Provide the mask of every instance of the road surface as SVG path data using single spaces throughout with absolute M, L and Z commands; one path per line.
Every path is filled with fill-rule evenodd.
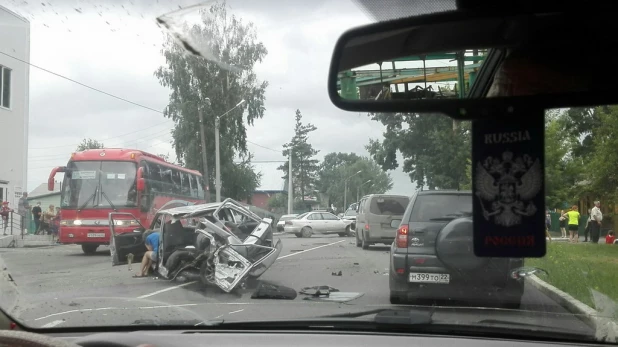
M 215 288 L 205 288 L 199 283 L 179 283 L 153 278 L 131 278 L 139 264 L 134 264 L 131 272 L 126 265 L 112 267 L 108 249 L 101 246 L 96 255 L 85 256 L 78 245 L 61 245 L 42 248 L 0 249 L 0 256 L 18 289 L 20 299 L 14 313 L 18 320 L 31 327 L 63 327 L 93 325 L 161 324 L 205 324 L 214 320 L 252 320 L 305 318 L 390 307 L 388 285 L 389 246 L 374 246 L 365 251 L 355 246 L 353 237 L 315 236 L 306 240 L 282 234 L 284 248 L 277 262 L 262 276 L 262 280 L 299 290 L 304 287 L 326 285 L 336 288 L 348 295 L 361 296 L 345 303 L 306 300 L 304 295 L 299 295 L 293 300 L 251 299 L 252 289 L 245 289 L 236 294 L 225 293 Z M 587 330 L 585 325 L 532 286 L 526 286 L 522 310 L 538 312 L 515 314 L 509 311 L 499 310 L 491 318 L 526 324 L 547 325 L 548 319 L 537 311 L 563 314 L 565 320 L 560 322 L 560 327 L 574 331 Z M 487 313 L 476 312 L 461 317 L 475 321 L 487 318 Z

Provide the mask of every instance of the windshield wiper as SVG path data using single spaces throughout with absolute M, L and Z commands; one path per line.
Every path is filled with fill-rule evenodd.
M 111 208 L 115 211 L 118 211 L 117 210 L 111 201 L 103 190 L 101 190 L 101 194 L 109 204 Z
M 92 199 L 94 204 L 94 200 L 95 198 L 96 200 L 96 196 L 99 189 L 99 188 L 98 184 L 93 193 L 82 205 L 79 209 L 80 210 L 84 209 L 88 204 Z M 97 207 L 95 205 L 93 204 L 93 207 Z

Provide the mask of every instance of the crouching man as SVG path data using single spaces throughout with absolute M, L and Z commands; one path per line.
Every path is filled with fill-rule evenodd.
M 146 277 L 152 264 L 157 262 L 158 256 L 159 240 L 160 232 L 153 232 L 153 230 L 146 230 L 143 235 L 144 241 L 147 251 L 142 259 L 140 270 L 140 273 L 136 273 L 133 277 Z

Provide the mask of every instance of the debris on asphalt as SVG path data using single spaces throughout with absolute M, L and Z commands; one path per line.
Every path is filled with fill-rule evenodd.
M 333 292 L 338 292 L 340 291 L 336 288 L 328 286 L 314 286 L 312 287 L 305 287 L 301 289 L 299 293 L 301 294 L 313 296 L 327 296 L 331 294 Z
M 296 299 L 297 295 L 296 291 L 292 288 L 272 283 L 261 281 L 258 285 L 256 289 L 251 296 L 252 299 L 276 299 L 291 300 Z
M 352 263 L 355 265 L 359 265 L 359 263 L 355 262 L 356 263 Z
M 342 271 L 337 272 L 339 273 L 336 272 L 332 272 L 332 276 L 342 276 Z
M 341 302 L 345 302 L 353 300 L 358 298 L 364 295 L 364 293 L 356 292 L 332 292 L 327 296 L 307 296 L 302 300 L 317 301 L 322 301 Z

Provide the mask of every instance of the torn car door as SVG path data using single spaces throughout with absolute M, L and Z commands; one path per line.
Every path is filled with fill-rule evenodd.
M 126 264 L 130 261 L 133 263 L 140 262 L 142 258 L 147 250 L 144 243 L 143 236 L 145 229 L 139 222 L 137 218 L 130 213 L 118 212 L 111 212 L 109 215 L 109 223 L 111 239 L 110 240 L 110 250 L 113 266 Z M 119 232 L 118 228 L 126 229 L 125 225 L 137 225 L 131 231 Z

